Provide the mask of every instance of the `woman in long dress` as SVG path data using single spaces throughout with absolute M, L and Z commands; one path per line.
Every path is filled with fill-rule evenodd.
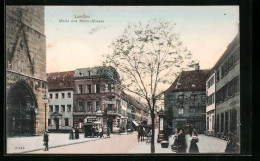
M 199 153 L 199 149 L 197 145 L 198 141 L 199 140 L 194 131 L 192 131 L 192 136 L 190 140 L 190 144 L 189 153 Z

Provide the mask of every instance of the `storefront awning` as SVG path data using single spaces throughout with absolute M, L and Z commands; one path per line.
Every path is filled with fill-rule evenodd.
M 137 122 L 135 121 L 131 121 L 136 125 L 134 126 L 139 126 Z

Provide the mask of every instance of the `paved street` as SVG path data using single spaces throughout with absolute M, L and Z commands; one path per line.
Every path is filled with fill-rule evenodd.
M 146 140 L 143 142 L 137 142 L 137 132 L 135 132 L 131 134 L 121 134 L 123 135 L 115 134 L 111 134 L 111 138 L 99 139 L 92 141 L 87 142 L 69 145 L 60 147 L 52 148 L 48 151 L 43 151 L 43 147 L 39 150 L 27 153 L 25 154 L 65 154 L 63 153 L 70 154 L 138 154 L 145 153 L 150 154 L 150 143 L 146 144 Z M 199 135 L 199 141 L 198 146 L 201 153 L 223 153 L 226 146 L 226 141 L 219 139 L 220 138 L 211 137 L 203 135 Z M 173 142 L 172 136 L 170 139 L 170 143 L 169 148 L 161 148 L 160 144 L 156 142 L 157 134 L 155 136 L 155 153 L 163 153 L 174 154 L 171 149 L 170 146 Z M 188 141 L 189 135 L 186 135 L 187 145 L 190 146 Z M 187 151 L 188 151 L 188 146 Z
M 93 141 L 77 144 L 71 145 L 55 148 L 50 148 L 49 151 L 45 151 L 41 150 L 28 153 L 26 154 L 65 154 L 63 153 L 72 154 L 95 154 L 99 153 L 106 154 L 117 154 L 128 153 L 133 149 L 141 143 L 137 141 L 137 132 L 133 132 L 132 134 L 121 134 L 123 135 L 115 134 L 111 134 L 110 138 L 95 140 L 97 141 Z

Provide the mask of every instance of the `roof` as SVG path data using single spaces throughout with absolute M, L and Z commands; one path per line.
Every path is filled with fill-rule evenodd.
M 65 71 L 67 72 L 63 72 L 47 73 L 47 75 L 48 89 L 51 90 L 60 90 L 73 89 L 74 87 L 73 83 L 73 79 L 75 72 L 73 71 Z
M 227 47 L 227 48 L 220 58 L 217 62 L 213 68 L 213 70 L 218 68 L 223 62 L 224 60 L 228 58 L 228 55 L 229 57 L 232 53 L 233 55 L 234 50 L 238 47 L 240 46 L 240 37 L 239 32 L 234 39 L 232 41 Z
M 179 76 L 178 76 L 174 82 L 165 92 L 168 91 L 189 91 L 202 90 L 206 90 L 206 83 L 205 79 L 210 70 L 208 69 L 206 70 L 198 70 L 186 71 L 182 71 Z M 178 88 L 177 86 L 178 84 Z

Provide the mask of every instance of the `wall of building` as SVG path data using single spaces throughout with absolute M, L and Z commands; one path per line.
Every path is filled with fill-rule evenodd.
M 165 105 L 168 109 L 172 108 L 173 113 L 172 128 L 173 130 L 179 126 L 193 125 L 198 132 L 203 132 L 206 124 L 205 119 L 206 106 L 204 102 L 202 100 L 202 96 L 204 96 L 205 98 L 206 92 L 204 91 L 170 91 L 165 92 Z M 183 104 L 182 104 L 177 101 L 180 95 L 184 95 L 184 99 Z M 190 101 L 191 97 L 191 95 L 195 97 L 194 101 Z
M 36 99 L 35 101 L 37 105 L 36 119 L 35 120 L 34 135 L 39 135 L 44 132 L 45 122 L 44 118 L 45 116 L 45 112 L 44 103 L 42 99 L 43 96 L 46 91 L 46 38 L 44 34 L 44 7 L 38 6 L 28 7 L 30 6 L 7 6 L 6 9 L 6 81 L 7 79 L 6 86 L 7 100 L 10 89 L 16 85 L 20 81 L 24 81 L 31 89 Z
M 61 91 L 49 91 L 49 96 L 50 100 L 49 105 L 49 110 L 48 119 L 51 119 L 49 120 L 48 121 L 48 129 L 51 130 L 56 129 L 55 121 L 54 120 L 55 116 L 52 115 L 55 113 L 61 114 L 60 123 L 59 127 L 60 131 L 67 130 L 71 130 L 71 128 L 73 125 L 73 90 L 63 90 Z M 65 123 L 65 119 L 68 119 L 68 124 L 66 127 Z M 62 106 L 63 104 L 65 107 L 65 111 L 63 111 Z M 59 108 L 59 111 L 56 111 L 56 106 L 60 107 Z M 71 96 L 69 99 L 68 94 L 69 92 Z M 64 98 L 62 98 L 62 93 L 64 94 Z M 56 97 L 56 94 L 58 94 L 58 98 L 54 98 Z M 51 112 L 51 105 L 53 110 Z M 52 95 L 52 98 L 50 98 L 50 95 Z M 49 122 L 50 120 L 50 124 Z
M 213 70 L 212 72 L 208 77 L 206 81 L 206 92 L 208 100 L 207 99 L 206 110 L 206 124 L 207 134 L 210 135 L 214 135 L 215 121 L 215 85 L 215 74 Z M 209 86 L 210 83 L 210 88 Z

